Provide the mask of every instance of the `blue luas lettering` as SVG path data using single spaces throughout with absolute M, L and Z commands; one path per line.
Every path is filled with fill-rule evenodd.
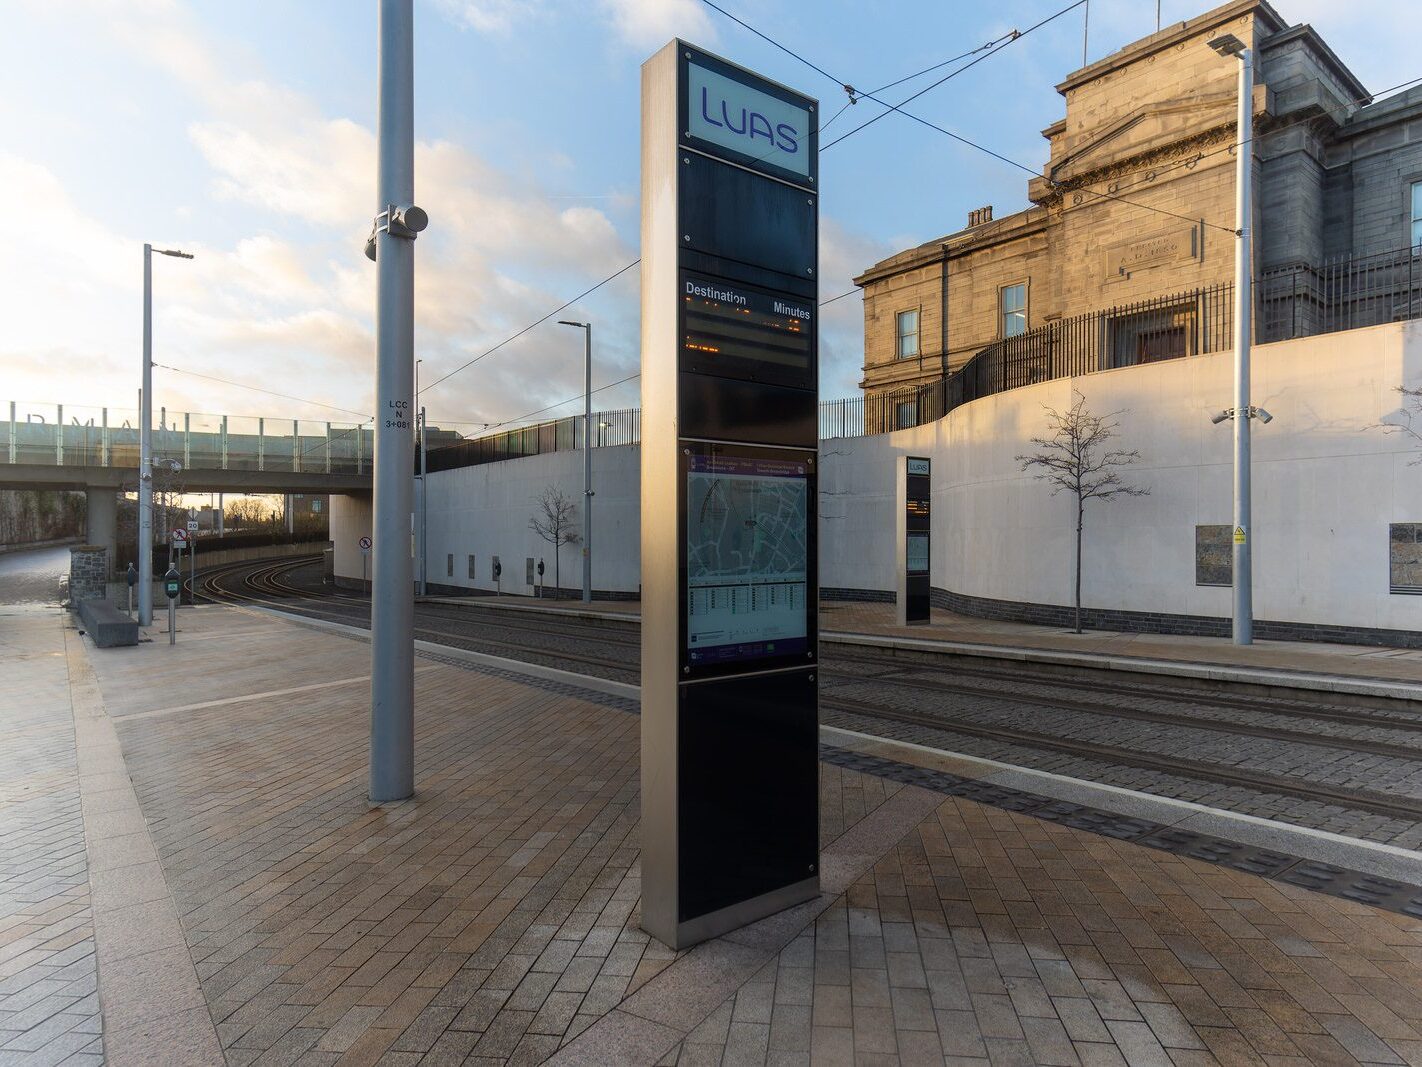
M 701 106 L 702 118 L 708 125 L 728 130 L 732 133 L 743 136 L 752 141 L 758 137 L 763 138 L 780 151 L 790 154 L 798 154 L 800 135 L 795 127 L 787 123 L 779 123 L 772 128 L 770 120 L 761 114 L 741 107 L 733 121 L 733 110 L 725 98 L 719 101 L 720 121 L 713 116 L 707 87 L 701 87 Z

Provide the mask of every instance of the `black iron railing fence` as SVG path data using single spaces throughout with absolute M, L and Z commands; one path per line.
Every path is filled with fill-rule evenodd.
M 1058 320 L 988 346 L 946 377 L 923 385 L 873 394 L 821 412 L 821 437 L 858 436 L 840 431 L 841 426 L 873 434 L 925 424 L 972 400 L 1035 383 L 1107 369 L 1218 351 L 1231 345 L 1233 285 L 1217 285 Z M 860 410 L 849 410 L 856 401 Z
M 1422 318 L 1422 245 L 1413 247 L 1367 256 L 1345 256 L 1317 265 L 1301 264 L 1265 271 L 1256 287 L 1257 321 L 1261 343 Z
M 584 417 L 577 415 L 515 428 L 449 446 L 429 449 L 428 470 L 433 472 L 470 466 L 518 457 L 578 449 L 582 448 Z M 640 443 L 640 408 L 593 413 L 591 431 L 593 448 Z
M 1036 382 L 1231 348 L 1233 327 L 1233 284 L 1223 284 L 1063 319 L 988 346 L 946 377 L 926 384 L 821 405 L 821 437 L 857 436 L 926 424 L 969 401 Z M 1264 343 L 1422 318 L 1422 246 L 1365 256 L 1344 256 L 1316 265 L 1299 265 L 1265 271 L 1255 282 L 1255 342 Z
M 1108 369 L 1226 350 L 1232 346 L 1234 286 L 1220 284 L 1061 319 L 989 345 L 947 376 L 920 386 L 820 402 L 819 433 L 822 439 L 856 437 L 931 423 L 964 403 L 1026 385 Z M 1256 342 L 1265 343 L 1422 317 L 1422 246 L 1374 255 L 1341 257 L 1318 265 L 1301 265 L 1265 271 L 1255 284 Z M 432 471 L 581 447 L 581 415 L 507 431 L 429 452 Z M 639 443 L 640 411 L 628 409 L 595 414 L 595 446 Z

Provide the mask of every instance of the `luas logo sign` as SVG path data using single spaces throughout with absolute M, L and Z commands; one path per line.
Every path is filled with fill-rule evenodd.
M 738 136 L 746 136 L 752 143 L 758 136 L 764 138 L 767 143 L 785 153 L 796 154 L 799 150 L 800 131 L 790 124 L 778 123 L 772 131 L 771 122 L 765 116 L 742 105 L 738 109 L 723 98 L 718 101 L 713 101 L 708 87 L 703 86 L 700 95 L 701 118 L 706 123 L 725 129 Z
M 688 64 L 688 132 L 697 138 L 717 144 L 806 177 L 810 174 L 808 143 L 811 115 L 807 109 L 733 80 L 692 62 Z

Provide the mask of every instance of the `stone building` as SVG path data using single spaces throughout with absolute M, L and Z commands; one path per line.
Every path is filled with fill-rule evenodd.
M 1422 273 L 1415 248 L 1422 240 L 1422 85 L 1377 102 L 1310 25 L 1289 26 L 1266 0 L 1234 0 L 1186 22 L 1175 24 L 1071 74 L 1056 87 L 1065 102 L 1065 117 L 1044 129 L 1051 156 L 1042 174 L 1027 181 L 1029 208 L 997 219 L 989 206 L 970 213 L 966 228 L 888 257 L 855 279 L 864 288 L 866 429 L 871 432 L 928 422 L 967 398 L 1069 374 L 1229 348 L 1233 270 L 1237 62 L 1210 49 L 1209 40 L 1231 33 L 1256 50 L 1254 108 L 1256 339 L 1265 341 L 1422 316 Z

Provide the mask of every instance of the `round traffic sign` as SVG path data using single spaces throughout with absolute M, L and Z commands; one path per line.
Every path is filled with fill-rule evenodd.
M 182 542 L 187 540 L 188 532 L 186 529 L 178 528 L 172 529 L 172 540 L 176 542 Z
M 360 548 L 364 551 L 368 551 L 372 546 L 372 539 L 368 536 L 362 536 L 359 541 Z

